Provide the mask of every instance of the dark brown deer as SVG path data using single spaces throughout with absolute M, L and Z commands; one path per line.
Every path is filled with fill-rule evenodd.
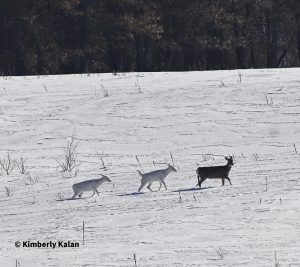
M 228 176 L 232 166 L 234 165 L 232 156 L 224 158 L 227 160 L 227 164 L 223 166 L 203 167 L 198 167 L 196 171 L 198 180 L 198 184 L 197 184 L 201 189 L 201 185 L 207 178 L 212 179 L 222 179 L 222 185 L 226 184 L 225 183 L 225 179 L 227 179 L 229 181 L 230 185 L 232 185 L 230 180 Z

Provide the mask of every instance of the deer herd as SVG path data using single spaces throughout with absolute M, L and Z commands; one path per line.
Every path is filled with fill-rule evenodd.
M 224 158 L 228 161 L 226 165 L 219 166 L 205 167 L 197 167 L 196 172 L 198 181 L 197 185 L 201 189 L 201 184 L 207 179 L 221 179 L 224 186 L 226 178 L 229 182 L 231 186 L 231 182 L 229 176 L 228 176 L 232 166 L 234 165 L 232 156 L 230 156 Z M 141 178 L 141 184 L 137 191 L 140 192 L 146 184 L 149 190 L 152 191 L 151 186 L 153 182 L 159 182 L 160 184 L 159 191 L 162 185 L 164 186 L 165 190 L 167 190 L 166 184 L 164 180 L 171 172 L 177 172 L 174 166 L 168 164 L 168 167 L 164 169 L 161 169 L 146 173 L 141 173 L 139 170 L 138 173 Z M 75 199 L 77 197 L 81 198 L 81 197 L 84 192 L 91 191 L 93 192 L 92 197 L 96 192 L 99 197 L 98 187 L 102 184 L 106 182 L 112 182 L 108 177 L 101 174 L 101 178 L 99 179 L 88 180 L 78 183 L 77 183 L 72 186 L 74 193 L 72 199 Z

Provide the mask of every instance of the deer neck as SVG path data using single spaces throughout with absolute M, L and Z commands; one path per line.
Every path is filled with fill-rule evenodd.
M 166 171 L 164 171 L 167 176 L 171 171 L 171 168 L 169 167 L 164 170 Z
M 228 171 L 229 172 L 231 170 L 232 166 L 233 165 L 231 165 L 228 163 L 227 162 L 226 168 Z
M 99 178 L 101 179 L 98 179 L 97 187 L 98 187 L 102 184 L 104 183 L 104 179 L 103 178 Z

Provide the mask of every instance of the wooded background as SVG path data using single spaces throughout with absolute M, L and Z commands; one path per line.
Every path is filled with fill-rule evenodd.
M 179 71 L 248 68 L 299 67 L 300 57 L 300 0 L 147 0 L 0 0 L 0 75 L 18 75 L 101 72 L 148 71 Z

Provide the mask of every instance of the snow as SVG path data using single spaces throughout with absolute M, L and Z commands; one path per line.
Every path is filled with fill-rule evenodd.
M 278 263 L 282 266 L 300 266 L 300 176 L 300 118 L 300 69 L 254 70 L 169 73 L 137 73 L 10 77 L 0 77 L 0 157 L 3 162 L 8 152 L 13 159 L 26 158 L 31 178 L 37 182 L 30 184 L 29 174 L 21 174 L 16 167 L 9 176 L 1 172 L 0 201 L 0 266 L 135 266 L 134 253 L 139 266 L 273 266 Z M 166 177 L 167 190 L 151 192 L 144 188 L 141 194 L 137 194 L 140 178 L 136 171 L 140 167 L 136 160 L 137 155 L 145 172 L 167 166 L 153 163 L 171 163 L 170 152 L 179 171 Z M 195 186 L 197 181 L 195 171 L 198 166 L 210 166 L 226 164 L 224 157 L 233 153 L 236 162 L 230 173 L 232 187 L 226 181 L 223 187 L 220 180 L 206 180 L 201 190 Z M 107 175 L 114 183 L 105 183 L 99 189 L 100 195 L 81 200 L 59 201 L 72 196 L 72 184 L 100 177 L 100 173 Z M 58 166 L 63 159 L 65 145 L 74 132 L 77 144 L 79 173 L 67 175 L 60 172 Z M 64 241 L 79 242 L 80 248 L 15 248 L 15 241 L 46 242 Z M 112 164 L 106 171 L 102 170 L 96 152 L 105 154 L 104 162 Z M 85 244 L 82 243 L 82 226 L 85 222 Z M 6 187 L 14 191 L 13 195 L 7 196 Z M 103 88 L 109 95 L 105 98 Z M 157 189 L 158 183 L 151 186 Z

